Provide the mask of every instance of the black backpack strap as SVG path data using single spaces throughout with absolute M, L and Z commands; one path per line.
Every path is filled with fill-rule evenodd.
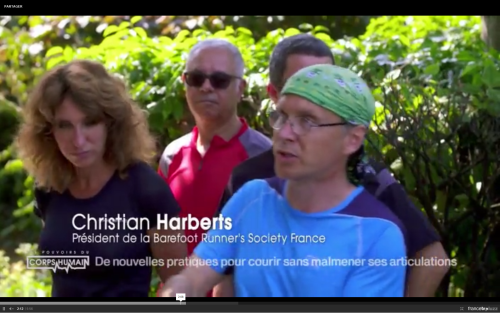
M 397 182 L 396 180 L 389 171 L 388 169 L 384 169 L 376 175 L 376 179 L 378 183 L 378 186 L 374 194 L 377 199 L 388 187 Z
M 383 164 L 372 159 L 369 159 L 368 164 L 365 163 L 364 175 L 363 184 L 367 190 L 377 198 L 385 191 L 388 187 L 397 182 L 388 169 Z

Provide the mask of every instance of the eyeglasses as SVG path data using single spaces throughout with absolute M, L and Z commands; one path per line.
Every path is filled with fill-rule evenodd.
M 348 125 L 349 123 L 345 122 L 329 123 L 319 124 L 312 122 L 309 118 L 305 117 L 289 117 L 277 111 L 272 111 L 269 115 L 269 119 L 270 125 L 274 130 L 279 130 L 288 122 L 289 122 L 293 132 L 297 135 L 301 136 L 309 132 L 312 128 L 325 127 L 331 127 L 335 126 Z
M 207 78 L 210 82 L 211 86 L 216 89 L 226 89 L 230 84 L 232 80 L 237 79 L 241 79 L 241 77 L 234 76 L 223 72 L 214 72 L 210 74 L 206 74 L 202 72 L 198 71 L 191 72 L 187 72 L 183 73 L 184 80 L 188 86 L 200 88 L 205 82 Z

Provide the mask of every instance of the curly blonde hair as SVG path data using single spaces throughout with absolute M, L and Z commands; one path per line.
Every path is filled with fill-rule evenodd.
M 142 161 L 150 164 L 154 160 L 156 145 L 154 137 L 150 133 L 145 112 L 130 98 L 125 85 L 121 80 L 109 74 L 101 63 L 85 60 L 78 60 L 51 70 L 44 75 L 31 94 L 22 112 L 23 119 L 16 140 L 19 155 L 24 164 L 25 168 L 34 178 L 39 188 L 63 192 L 73 180 L 75 176 L 75 168 L 63 155 L 60 151 L 52 133 L 55 111 L 61 104 L 64 98 L 69 96 L 78 105 L 80 110 L 91 118 L 104 121 L 107 128 L 107 140 L 105 148 L 104 159 L 118 168 L 123 177 L 126 173 L 127 167 L 133 163 Z

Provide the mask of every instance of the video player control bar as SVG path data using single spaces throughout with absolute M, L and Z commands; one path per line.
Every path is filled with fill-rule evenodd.
M 423 312 L 427 313 L 454 312 L 498 312 L 499 304 L 482 306 L 461 304 L 399 303 L 371 303 L 367 302 L 361 303 L 288 303 L 284 303 L 216 302 L 192 302 L 188 301 L 168 302 L 5 302 L 0 304 L 0 313 L 12 313 L 21 311 L 28 312 L 90 312 L 94 313 L 101 312 L 123 312 L 127 313 L 136 312 L 231 312 L 328 312 L 344 312 L 349 313 L 360 312 L 407 312 L 418 313 Z

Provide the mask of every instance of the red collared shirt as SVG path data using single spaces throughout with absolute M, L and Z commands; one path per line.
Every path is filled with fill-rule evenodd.
M 171 142 L 166 148 L 161 158 L 158 172 L 167 182 L 181 208 L 181 217 L 185 217 L 189 214 L 199 220 L 203 218 L 212 218 L 218 209 L 219 203 L 234 167 L 246 160 L 267 150 L 271 147 L 271 141 L 264 135 L 250 128 L 244 119 L 240 119 L 242 123 L 242 127 L 234 137 L 227 141 L 218 136 L 213 138 L 209 148 L 203 157 L 199 154 L 196 144 L 199 130 L 195 126 L 192 132 Z M 194 230 L 186 230 L 186 235 L 193 239 L 197 234 L 197 241 L 188 241 L 188 254 L 190 255 L 205 232 L 202 228 Z

